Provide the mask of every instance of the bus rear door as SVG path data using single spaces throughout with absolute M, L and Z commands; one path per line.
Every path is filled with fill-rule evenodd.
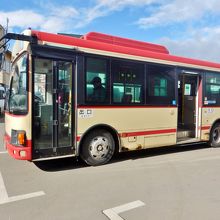
M 201 78 L 197 72 L 189 73 L 181 72 L 183 73 L 179 75 L 178 84 L 178 126 L 177 141 L 178 143 L 193 142 L 198 141 L 199 136 L 198 138 L 199 114 L 198 98 L 199 96 L 199 85 Z

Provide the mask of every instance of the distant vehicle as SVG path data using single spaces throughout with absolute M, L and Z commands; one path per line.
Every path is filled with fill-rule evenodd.
M 5 91 L 4 87 L 0 86 L 0 117 L 2 115 L 4 111 L 5 101 Z

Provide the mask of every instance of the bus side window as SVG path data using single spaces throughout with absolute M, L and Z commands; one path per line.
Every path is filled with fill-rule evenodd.
M 150 64 L 149 66 L 148 64 L 147 84 L 147 104 L 154 105 L 173 105 L 175 98 L 175 68 L 173 67 L 162 65 Z
M 220 78 L 219 73 L 211 72 L 206 72 L 205 74 L 205 78 L 204 99 L 204 105 L 219 106 L 220 104 Z
M 109 102 L 108 87 L 108 78 L 109 78 L 107 74 L 107 64 L 106 60 L 94 58 L 87 58 L 86 61 L 86 96 L 85 98 L 86 102 L 97 104 L 95 103 L 105 103 Z
M 113 101 L 116 105 L 116 103 L 121 104 L 143 104 L 144 98 L 143 99 L 144 77 L 144 65 L 131 62 L 119 61 L 113 61 L 112 63 L 113 91 Z

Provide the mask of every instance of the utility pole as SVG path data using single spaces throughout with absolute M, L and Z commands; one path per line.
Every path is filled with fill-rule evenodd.
M 2 46 L 5 42 L 3 39 L 0 43 L 0 71 L 2 69 L 2 65 L 3 57 L 4 47 L 1 47 L 1 44 Z M 5 31 L 4 27 L 0 24 L 0 38 L 2 38 L 4 36 L 5 32 Z

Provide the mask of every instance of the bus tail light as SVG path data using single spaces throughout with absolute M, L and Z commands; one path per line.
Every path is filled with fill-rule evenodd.
M 11 144 L 19 146 L 25 146 L 26 144 L 26 133 L 25 131 L 17 130 L 12 130 L 11 135 Z

